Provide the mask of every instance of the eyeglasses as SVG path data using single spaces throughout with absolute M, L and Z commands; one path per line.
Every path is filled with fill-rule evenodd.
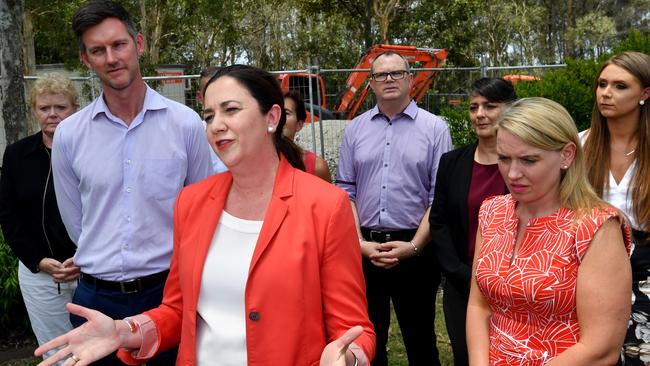
M 404 70 L 400 70 L 398 71 L 385 72 L 375 73 L 371 75 L 371 76 L 374 81 L 381 82 L 386 81 L 389 75 L 394 80 L 400 80 L 404 78 L 408 73 L 408 71 Z

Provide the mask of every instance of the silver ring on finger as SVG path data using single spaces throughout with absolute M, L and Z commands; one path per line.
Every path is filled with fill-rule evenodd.
M 81 360 L 78 358 L 73 354 L 70 354 L 72 355 L 68 358 L 70 358 L 76 363 Z

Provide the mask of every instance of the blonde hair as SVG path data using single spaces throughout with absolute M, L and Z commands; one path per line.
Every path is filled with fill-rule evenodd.
M 638 141 L 636 149 L 636 166 L 628 190 L 632 203 L 632 210 L 639 226 L 645 230 L 650 230 L 650 185 L 644 182 L 650 175 L 650 114 L 649 110 L 650 100 L 646 100 L 646 104 L 638 106 L 640 110 L 638 129 L 636 133 Z M 586 163 L 590 168 L 588 172 L 588 178 L 599 196 L 603 196 L 605 190 L 609 188 L 610 156 L 610 136 L 607 124 L 607 119 L 601 114 L 595 99 L 592 114 L 591 125 L 584 146 L 586 154 Z M 624 52 L 611 58 L 603 64 L 598 73 L 594 86 L 594 96 L 598 87 L 598 79 L 605 68 L 610 65 L 615 65 L 624 69 L 638 80 L 642 88 L 650 87 L 650 55 L 638 52 Z
M 548 151 L 561 151 L 567 144 L 572 143 L 576 146 L 575 156 L 571 165 L 562 173 L 560 185 L 560 202 L 562 206 L 574 210 L 577 219 L 587 214 L 595 207 L 610 206 L 600 199 L 587 180 L 583 152 L 574 121 L 566 109 L 556 102 L 548 99 L 537 97 L 516 100 L 507 110 L 503 112 L 497 124 L 497 129 L 505 129 L 532 146 Z
M 37 98 L 42 95 L 55 94 L 61 94 L 67 97 L 75 110 L 79 107 L 79 99 L 77 91 L 70 79 L 59 73 L 48 73 L 40 77 L 34 84 L 29 92 L 28 101 L 32 109 L 35 110 Z

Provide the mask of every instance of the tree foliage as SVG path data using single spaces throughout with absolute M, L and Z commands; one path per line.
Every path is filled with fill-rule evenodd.
M 381 42 L 450 49 L 449 64 L 457 66 L 476 66 L 481 58 L 489 65 L 557 63 L 569 59 L 595 58 L 611 50 L 613 45 L 625 38 L 631 29 L 636 28 L 642 33 L 649 32 L 650 6 L 648 0 L 524 0 L 497 0 L 489 2 L 473 0 L 243 0 L 122 0 L 123 4 L 130 10 L 145 37 L 147 44 L 145 64 L 183 64 L 193 73 L 208 64 L 220 65 L 242 62 L 269 69 L 289 69 L 304 68 L 308 60 L 325 68 L 350 68 L 368 46 Z M 78 51 L 69 25 L 72 15 L 82 0 L 27 0 L 26 10 L 33 23 L 37 64 L 63 62 L 70 66 L 78 66 Z
M 567 67 L 546 73 L 541 81 L 529 82 L 519 82 L 516 86 L 518 97 L 541 96 L 554 100 L 564 106 L 572 116 L 579 130 L 583 130 L 589 127 L 594 103 L 594 95 L 595 81 L 599 69 L 603 62 L 615 54 L 628 50 L 642 52 L 650 54 L 650 34 L 645 34 L 632 30 L 626 39 L 607 53 L 602 54 L 598 59 L 587 59 L 581 60 L 571 59 L 567 60 Z
M 587 128 L 590 122 L 593 104 L 593 87 L 598 67 L 598 62 L 594 60 L 573 60 L 567 60 L 567 67 L 555 71 L 547 72 L 541 81 L 522 82 L 517 83 L 516 88 L 519 97 L 538 96 L 554 100 L 562 105 L 569 111 L 580 130 Z

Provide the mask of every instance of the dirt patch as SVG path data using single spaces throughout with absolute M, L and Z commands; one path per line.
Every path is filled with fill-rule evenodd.
M 30 328 L 25 330 L 15 331 L 5 331 L 0 334 L 0 366 L 19 365 L 29 365 L 34 364 L 35 359 L 32 354 L 37 347 L 37 342 Z

